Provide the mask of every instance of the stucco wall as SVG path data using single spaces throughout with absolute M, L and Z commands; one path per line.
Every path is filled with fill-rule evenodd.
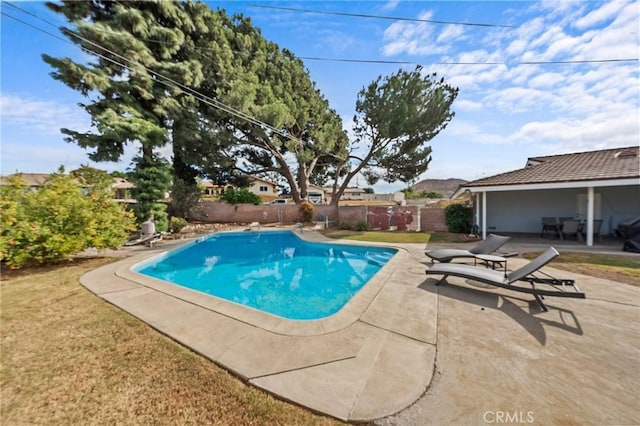
M 501 232 L 536 233 L 541 231 L 541 217 L 576 217 L 580 210 L 579 205 L 579 199 L 586 200 L 587 188 L 573 189 L 541 190 L 502 192 L 487 192 L 487 232 Z M 594 189 L 594 193 L 600 200 L 595 219 L 603 219 L 601 235 L 610 235 L 620 221 L 640 216 L 640 186 L 623 186 L 621 187 L 602 187 Z

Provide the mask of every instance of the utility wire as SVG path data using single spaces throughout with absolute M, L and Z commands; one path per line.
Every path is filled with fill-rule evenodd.
M 607 59 L 585 60 L 546 61 L 530 61 L 514 62 L 513 65 L 537 65 L 560 64 L 572 64 L 595 63 L 620 62 L 636 62 L 640 61 L 640 58 L 623 58 L 621 59 Z M 390 64 L 412 64 L 421 65 L 423 64 L 413 61 L 402 61 L 380 60 L 357 59 L 339 58 L 311 57 L 299 56 L 300 59 L 307 60 L 334 62 L 367 63 Z M 505 62 L 455 62 L 450 61 L 446 62 L 429 62 L 430 65 L 509 65 Z
M 425 19 L 413 18 L 397 17 L 376 15 L 335 12 L 311 10 L 307 9 L 285 7 L 265 5 L 250 4 L 249 7 L 290 11 L 295 12 L 319 14 L 338 16 L 343 16 L 363 18 L 378 19 L 388 20 L 405 21 L 429 23 L 467 26 L 490 27 L 511 28 L 515 28 L 514 26 L 497 24 L 477 23 L 473 23 L 454 21 L 446 21 Z
M 101 49 L 115 56 L 133 64 L 143 67 L 146 71 L 155 76 L 165 80 L 165 82 L 158 80 L 166 85 L 167 81 L 172 83 L 184 92 L 196 96 L 200 96 L 202 101 L 209 102 L 210 106 L 218 107 L 224 111 L 251 122 L 265 128 L 265 127 L 280 135 L 299 142 L 304 142 L 288 134 L 284 134 L 282 131 L 256 119 L 217 100 L 208 97 L 187 86 L 180 83 L 168 77 L 156 72 L 141 64 L 116 53 L 96 43 L 81 36 L 77 33 L 68 29 L 63 29 L 66 33 Z M 68 40 L 7 14 L 2 11 L 2 14 L 26 25 L 65 42 L 75 45 Z M 111 62 L 130 71 L 131 69 L 125 64 L 116 61 L 81 45 L 80 48 L 90 53 L 95 54 L 101 58 Z M 54 24 L 34 14 L 12 4 L 7 2 L 11 6 L 47 24 L 57 28 Z
M 129 63 L 140 66 L 152 75 L 159 77 L 158 81 L 167 86 L 177 88 L 184 93 L 189 94 L 206 104 L 212 106 L 237 117 L 259 126 L 263 129 L 267 129 L 281 136 L 309 147 L 307 143 L 285 132 L 255 118 L 243 112 L 205 95 L 185 85 L 155 71 L 139 63 L 114 52 L 97 43 L 83 37 L 71 30 L 65 29 L 66 33 L 96 47 Z M 519 64 L 564 64 L 587 63 L 621 62 L 638 61 L 637 58 L 624 59 L 583 60 L 567 61 L 534 61 L 522 62 Z M 300 59 L 325 61 L 352 62 L 398 64 L 413 64 L 416 62 L 406 61 L 392 61 L 345 59 L 314 57 L 300 57 Z M 73 44 L 68 40 L 1 11 L 1 14 L 62 41 Z M 506 65 L 501 62 L 438 62 L 438 64 L 449 65 Z M 79 46 L 84 50 L 124 68 L 130 70 L 129 66 L 83 46 Z M 32 13 L 10 3 L 6 2 L 10 6 L 47 24 L 57 28 L 54 24 Z M 331 155 L 337 158 L 342 158 L 337 156 Z
M 368 59 L 340 58 L 309 56 L 295 56 L 299 59 L 309 61 L 334 62 L 376 64 L 418 65 L 424 66 L 425 62 L 418 62 L 410 60 L 388 60 Z M 571 64 L 606 63 L 617 62 L 639 62 L 640 58 L 615 58 L 611 59 L 564 60 L 550 61 L 533 61 L 511 62 L 515 65 L 538 65 Z M 508 65 L 508 62 L 502 62 L 448 61 L 430 61 L 428 65 Z M 20 8 L 6 1 L 5 3 L 52 26 L 57 27 L 53 24 L 28 11 Z M 232 53 L 243 57 L 262 55 L 266 55 L 259 52 L 254 53 L 232 50 Z M 152 43 L 168 45 L 173 43 L 161 40 L 140 38 L 136 40 Z M 189 46 L 188 49 L 203 51 L 214 51 L 217 49 L 199 46 Z M 114 31 L 98 29 L 93 30 L 115 35 Z M 48 34 L 60 39 L 60 38 L 50 33 Z M 267 7 L 265 6 L 256 6 L 259 7 Z

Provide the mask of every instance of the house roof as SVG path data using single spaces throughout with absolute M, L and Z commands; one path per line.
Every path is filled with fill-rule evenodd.
M 546 184 L 559 184 L 573 182 L 582 182 L 640 178 L 639 146 L 611 149 L 550 156 L 533 157 L 529 158 L 524 168 L 465 183 L 460 186 L 461 189 L 479 187 L 517 185 Z
M 45 173 L 16 173 L 1 178 L 1 184 L 4 185 L 8 184 L 9 179 L 14 177 L 20 175 L 25 186 L 33 187 L 37 187 L 41 186 L 50 175 L 51 174 Z
M 114 177 L 113 179 L 113 183 L 112 187 L 116 189 L 128 189 L 133 188 L 136 186 L 134 184 L 123 178 L 118 177 Z
M 363 193 L 364 191 L 364 189 L 357 187 L 346 187 L 343 193 Z M 330 192 L 334 189 L 332 187 L 323 188 L 326 189 L 324 190 Z
M 275 186 L 277 186 L 277 184 L 276 183 L 256 176 L 251 176 L 251 179 L 255 181 L 259 181 L 265 183 Z

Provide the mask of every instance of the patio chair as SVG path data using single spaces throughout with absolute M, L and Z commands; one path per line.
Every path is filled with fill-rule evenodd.
M 559 217 L 559 219 L 558 219 L 560 227 L 562 227 L 565 222 L 569 220 L 575 220 L 575 218 L 573 217 Z
M 561 231 L 563 237 L 572 237 L 578 240 L 578 236 L 580 225 L 580 221 L 573 219 L 569 220 L 566 220 L 563 225 Z
M 127 241 L 123 246 L 128 246 L 145 245 L 152 248 L 155 244 L 163 239 L 163 234 L 160 232 L 154 232 L 156 233 L 141 236 L 137 238 Z
M 494 234 L 490 234 L 487 238 L 475 246 L 467 250 L 463 249 L 438 249 L 426 250 L 425 254 L 431 259 L 432 264 L 435 260 L 442 263 L 447 263 L 456 258 L 475 258 L 476 255 L 481 254 L 491 254 L 495 252 L 507 242 L 511 238 L 507 236 L 502 236 Z M 518 253 L 500 253 L 500 256 L 506 257 L 515 255 Z
M 593 240 L 596 241 L 601 241 L 601 229 L 603 221 L 602 219 L 598 219 L 593 221 Z M 586 237 L 586 225 L 581 231 L 584 236 L 585 234 L 585 239 Z
M 446 263 L 435 264 L 426 270 L 426 275 L 440 275 L 444 276 L 435 284 L 439 285 L 450 276 L 466 278 L 513 291 L 532 294 L 543 312 L 548 310 L 543 301 L 544 296 L 579 298 L 586 298 L 585 294 L 578 289 L 574 280 L 566 279 L 557 279 L 540 271 L 540 269 L 560 254 L 552 246 L 538 257 L 522 267 L 509 273 L 501 271 L 464 264 L 454 263 Z M 543 284 L 552 288 L 538 288 L 535 284 Z M 544 274 L 545 278 L 537 277 L 535 273 Z M 531 287 L 525 286 L 519 282 L 527 282 Z
M 562 235 L 560 227 L 560 223 L 556 217 L 542 217 L 542 228 L 540 237 L 543 238 L 546 232 L 552 232 L 554 236 L 559 236 L 562 240 Z

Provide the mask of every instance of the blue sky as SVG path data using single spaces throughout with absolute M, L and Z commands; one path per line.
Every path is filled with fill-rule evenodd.
M 434 151 L 430 169 L 418 178 L 458 178 L 473 180 L 523 167 L 527 157 L 640 145 L 640 66 L 637 60 L 640 50 L 640 2 L 559 2 L 554 0 L 538 2 L 451 2 L 393 1 L 206 2 L 213 8 L 219 7 L 249 16 L 267 39 L 303 58 L 349 59 L 406 62 L 411 64 L 357 63 L 303 59 L 313 81 L 343 119 L 345 130 L 350 131 L 358 91 L 378 76 L 392 74 L 400 68 L 421 64 L 427 72 L 435 72 L 461 90 L 453 106 L 456 115 L 448 127 L 429 143 Z M 135 150 L 131 148 L 120 163 L 90 163 L 84 150 L 63 141 L 59 129 L 89 130 L 90 118 L 77 104 L 83 97 L 49 76 L 50 68 L 41 59 L 41 53 L 84 59 L 77 47 L 2 15 L 1 28 L 1 173 L 54 171 L 62 164 L 68 171 L 86 163 L 109 171 L 126 169 Z M 2 1 L 1 11 L 60 37 L 59 32 L 38 17 L 57 26 L 65 25 L 63 18 L 48 11 L 42 2 L 19 2 L 11 3 L 39 17 L 29 16 Z M 362 14 L 461 23 L 482 23 L 494 26 L 479 26 L 344 16 L 267 8 L 254 5 L 304 9 L 331 13 Z M 376 185 L 376 192 L 402 189 L 403 183 Z

